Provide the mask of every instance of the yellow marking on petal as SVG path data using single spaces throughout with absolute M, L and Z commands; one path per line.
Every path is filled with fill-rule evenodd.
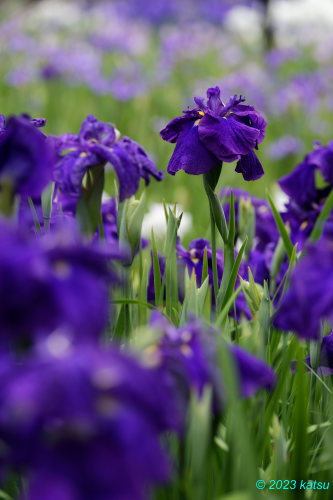
M 193 351 L 190 346 L 186 345 L 188 344 L 183 344 L 182 346 L 181 344 L 180 350 L 183 355 L 187 357 L 192 357 L 193 355 Z
M 308 221 L 302 221 L 304 222 L 300 225 L 300 229 L 303 230 L 308 226 Z
M 80 155 L 81 159 L 82 158 L 87 156 L 87 153 L 86 152 L 82 152 Z
M 196 126 L 198 125 L 201 119 L 201 118 L 200 118 L 196 120 L 194 124 Z M 198 114 L 201 115 L 202 118 L 204 115 L 204 112 L 203 111 L 199 111 Z

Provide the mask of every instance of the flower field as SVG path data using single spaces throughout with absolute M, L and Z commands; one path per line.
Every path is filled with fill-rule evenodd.
M 313 0 L 149 0 L 13 1 L 0 3 L 0 500 L 178 500 L 333 499 L 333 148 L 332 115 L 333 61 L 333 3 L 324 0 L 319 8 Z

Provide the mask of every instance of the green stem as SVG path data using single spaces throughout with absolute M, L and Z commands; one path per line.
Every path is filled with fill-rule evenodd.
M 14 193 L 12 185 L 10 181 L 5 179 L 2 183 L 0 187 L 0 213 L 4 215 L 6 217 L 10 217 L 13 215 L 14 211 L 15 193 Z
M 215 302 L 216 303 L 218 292 L 218 280 L 217 269 L 216 248 L 216 237 L 215 222 L 213 213 L 211 207 L 210 208 L 210 214 L 211 236 L 211 240 L 212 256 L 212 260 L 213 282 Z
M 216 226 L 224 237 L 227 238 L 227 232 L 224 214 L 223 212 L 214 213 L 214 208 L 219 208 L 220 206 L 215 194 L 215 190 L 222 171 L 222 162 L 218 162 L 214 168 L 204 174 L 203 179 L 204 186 L 207 196 L 209 202 L 210 212 L 211 237 L 212 259 L 213 283 L 215 302 L 216 303 L 218 292 L 218 279 L 217 270 L 216 247 Z M 221 220 L 222 216 L 224 219 L 224 227 Z

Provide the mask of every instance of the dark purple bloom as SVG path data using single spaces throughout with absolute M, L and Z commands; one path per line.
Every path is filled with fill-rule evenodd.
M 323 146 L 319 143 L 315 144 L 314 150 L 307 155 L 307 161 L 312 165 L 319 169 L 323 176 L 324 180 L 332 186 L 333 186 L 333 141 L 330 141 L 327 146 Z
M 294 202 L 301 206 L 305 206 L 317 198 L 317 192 L 315 184 L 315 173 L 316 167 L 305 159 L 305 161 L 301 163 L 289 174 L 282 178 L 278 181 L 281 188 Z
M 328 335 L 324 336 L 320 346 L 319 357 L 317 361 L 317 366 L 316 371 L 318 375 L 323 376 L 328 376 L 333 374 L 333 332 Z M 315 369 L 315 367 L 312 367 L 310 356 L 310 353 L 305 359 L 305 361 L 309 367 Z M 293 361 L 292 364 L 291 369 L 293 373 L 296 373 L 297 362 Z
M 251 106 L 241 104 L 245 99 L 234 95 L 226 105 L 220 100 L 220 89 L 216 87 L 207 90 L 207 100 L 206 105 L 203 98 L 194 98 L 197 105 L 194 109 L 185 111 L 183 116 L 175 118 L 161 131 L 161 135 L 164 140 L 177 144 L 168 166 L 168 172 L 173 175 L 181 169 L 190 174 L 202 174 L 212 169 L 220 161 L 231 162 L 238 160 L 236 171 L 241 172 L 245 180 L 254 180 L 260 178 L 264 172 L 261 165 L 254 152 L 258 145 L 264 139 L 266 123 L 259 113 Z
M 177 254 L 179 259 L 187 268 L 189 276 L 194 272 L 198 286 L 201 286 L 204 254 L 206 247 L 208 265 L 209 285 L 213 285 L 212 256 L 212 250 L 209 241 L 203 238 L 199 239 L 196 239 L 190 242 L 188 251 L 178 243 L 177 248 Z M 217 265 L 218 283 L 221 283 L 223 272 L 223 253 L 221 249 L 217 249 L 216 253 Z
M 279 238 L 279 234 L 271 211 L 268 202 L 264 199 L 254 197 L 244 190 L 235 188 L 225 188 L 221 190 L 220 196 L 223 204 L 223 209 L 228 223 L 229 219 L 230 204 L 229 200 L 231 191 L 232 190 L 234 196 L 235 204 L 236 240 L 242 231 L 241 225 L 244 224 L 243 217 L 244 207 L 249 213 L 250 207 L 253 207 L 255 227 L 254 236 L 253 249 L 263 251 L 268 244 L 272 243 L 276 244 Z M 245 216 L 250 214 L 246 213 Z
M 280 187 L 290 198 L 286 206 L 286 211 L 282 213 L 283 220 L 289 223 L 291 228 L 291 238 L 294 243 L 298 242 L 298 249 L 302 248 L 306 240 L 311 233 L 325 201 L 332 188 L 333 182 L 333 169 L 331 165 L 331 159 L 333 156 L 333 149 L 331 143 L 327 146 L 316 145 L 314 150 L 308 154 L 300 164 L 289 174 L 279 180 Z M 320 189 L 316 185 L 316 172 L 319 170 L 322 174 L 325 180 L 329 185 Z
M 333 320 L 333 299 L 331 291 L 333 286 L 333 253 L 332 242 L 321 238 L 316 244 L 312 244 L 307 247 L 305 255 L 298 263 L 291 276 L 289 288 L 283 298 L 281 305 L 276 314 L 274 320 L 274 325 L 278 328 L 285 331 L 295 331 L 301 338 L 308 339 L 313 339 L 317 340 L 319 337 L 321 320 Z
M 141 146 L 125 136 L 119 140 L 118 134 L 113 125 L 109 123 L 99 122 L 93 115 L 89 115 L 82 124 L 79 135 L 67 134 L 51 140 L 55 143 L 58 154 L 58 161 L 54 173 L 54 178 L 61 191 L 77 199 L 80 197 L 82 189 L 82 181 L 87 171 L 95 166 L 104 165 L 108 162 L 113 165 L 119 181 L 119 197 L 121 201 L 135 194 L 139 187 L 140 178 L 143 177 L 147 185 L 150 179 L 148 175 L 152 175 L 158 180 L 162 180 L 164 172 L 158 172 L 155 165 L 149 158 Z M 62 155 L 65 150 L 66 154 Z
M 193 320 L 181 328 L 177 328 L 169 324 L 158 312 L 152 316 L 151 325 L 160 332 L 160 339 L 153 350 L 151 345 L 147 350 L 147 355 L 152 357 L 162 367 L 162 371 L 166 371 L 174 381 L 174 390 L 180 402 L 186 407 L 191 389 L 196 391 L 200 398 L 205 387 L 209 384 L 213 390 L 213 405 L 215 410 L 221 410 L 225 402 L 225 397 L 217 355 L 217 348 L 218 332 L 211 328 L 204 326 L 202 322 Z M 249 397 L 263 387 L 271 391 L 275 383 L 275 376 L 273 370 L 263 362 L 236 345 L 227 345 L 235 365 L 236 374 L 238 377 L 240 396 Z
M 169 477 L 170 468 L 160 443 L 160 435 L 166 430 L 179 430 L 180 422 L 166 378 L 156 376 L 156 369 L 140 365 L 136 360 L 117 349 L 102 350 L 95 347 L 81 347 L 49 341 L 42 352 L 19 363 L 2 360 L 0 372 L 0 438 L 3 445 L 0 451 L 0 462 L 10 471 L 24 470 L 27 488 L 23 498 L 29 500 L 52 498 L 89 500 L 93 498 L 122 500 L 143 499 L 147 488 L 157 482 L 165 481 Z
M 329 333 L 331 334 L 325 336 L 321 342 L 319 358 L 317 365 L 317 373 L 321 376 L 327 376 L 333 374 L 333 333 Z M 306 361 L 311 368 L 310 356 L 311 355 L 307 355 Z
M 236 367 L 238 372 L 240 389 L 242 397 L 250 397 L 260 389 L 263 388 L 270 391 L 274 388 L 275 382 L 275 375 L 273 370 L 268 365 L 258 358 L 257 358 L 243 349 L 236 345 L 231 345 L 230 350 L 233 355 Z
M 2 348 L 8 346 L 20 347 L 52 333 L 56 330 L 66 336 L 84 341 L 93 339 L 97 340 L 107 323 L 109 311 L 109 284 L 117 278 L 109 267 L 111 256 L 120 258 L 120 252 L 116 249 L 84 244 L 72 225 L 37 238 L 2 223 L 0 230 L 2 243 L 0 250 L 0 294 L 1 298 L 0 311 L 0 341 Z
M 39 120 L 31 121 L 27 116 L 11 117 L 7 120 L 4 129 L 4 120 L 0 119 L 0 184 L 8 183 L 13 191 L 22 195 L 34 197 L 39 196 L 44 188 L 52 178 L 52 171 L 55 161 L 55 157 L 53 149 L 46 139 L 45 135 L 35 127 L 42 126 Z
M 179 301 L 183 303 L 184 297 L 184 288 L 185 270 L 190 277 L 194 273 L 196 280 L 197 286 L 200 287 L 202 283 L 202 274 L 205 249 L 207 253 L 208 273 L 209 284 L 213 288 L 212 254 L 212 250 L 208 240 L 202 238 L 191 241 L 189 246 L 189 250 L 185 250 L 178 239 L 176 249 L 178 264 L 177 268 L 178 272 L 178 287 Z M 147 289 L 147 298 L 150 303 L 155 303 L 155 295 L 154 274 L 152 256 L 151 252 L 151 265 Z M 242 313 L 249 318 L 249 312 L 243 293 L 236 298 L 236 309 L 237 319 Z M 217 249 L 216 255 L 217 259 L 217 264 L 218 284 L 221 284 L 223 273 L 223 253 L 221 249 Z M 160 279 L 163 279 L 165 268 L 165 257 L 158 253 L 159 265 L 161 274 Z M 247 278 L 247 269 L 241 264 L 239 273 L 242 277 Z M 215 297 L 212 293 L 212 305 L 215 306 Z M 236 286 L 240 285 L 237 277 Z M 233 315 L 233 311 L 230 313 Z

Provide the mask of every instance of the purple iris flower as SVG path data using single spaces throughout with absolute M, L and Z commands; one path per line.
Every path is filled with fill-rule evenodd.
M 328 376 L 333 374 L 333 331 L 330 334 L 323 337 L 320 347 L 319 358 L 317 363 L 317 367 L 316 371 L 318 375 L 323 376 Z M 311 364 L 310 353 L 305 359 L 306 364 L 311 368 L 313 368 Z M 293 362 L 291 368 L 292 372 L 296 373 L 297 362 Z
M 177 254 L 179 259 L 187 268 L 189 276 L 194 272 L 198 286 L 201 286 L 204 254 L 206 247 L 207 257 L 209 281 L 210 285 L 213 285 L 212 256 L 212 249 L 209 241 L 203 238 L 193 240 L 190 242 L 188 251 L 178 243 L 177 248 Z M 218 281 L 220 283 L 222 279 L 223 271 L 223 253 L 221 249 L 217 249 L 216 254 L 217 265 Z
M 155 165 L 149 158 L 141 146 L 127 137 L 119 139 L 117 131 L 112 124 L 100 122 L 90 114 L 82 124 L 79 135 L 65 134 L 57 138 L 53 136 L 50 140 L 55 143 L 58 155 L 58 161 L 54 173 L 54 179 L 62 192 L 78 199 L 82 191 L 82 183 L 85 173 L 90 169 L 99 165 L 104 165 L 108 162 L 113 165 L 119 181 L 119 197 L 121 201 L 135 194 L 139 187 L 140 177 L 144 178 L 146 185 L 150 182 L 150 174 L 158 180 L 162 180 L 164 176 L 163 172 L 158 172 Z M 63 155 L 64 150 L 68 152 Z
M 212 250 L 208 240 L 203 238 L 193 240 L 189 245 L 189 250 L 187 250 L 181 245 L 179 238 L 176 246 L 176 250 L 178 263 L 177 269 L 178 273 L 178 297 L 181 304 L 184 299 L 184 286 L 185 270 L 188 274 L 190 278 L 193 272 L 196 279 L 197 286 L 200 287 L 202 283 L 202 276 L 205 248 L 207 253 L 208 271 L 209 284 L 213 287 L 212 254 Z M 147 298 L 150 303 L 155 303 L 155 292 L 153 262 L 151 263 L 147 291 Z M 238 320 L 241 314 L 245 314 L 245 316 L 250 317 L 250 315 L 244 295 L 240 294 L 236 300 L 236 312 Z M 221 249 L 217 249 L 216 255 L 217 261 L 218 284 L 221 284 L 223 273 L 223 253 Z M 159 265 L 161 274 L 160 279 L 162 280 L 165 269 L 165 257 L 158 253 Z M 241 262 L 239 273 L 243 278 L 247 279 L 247 271 L 245 266 Z M 215 306 L 215 301 L 214 294 L 212 294 L 212 305 Z M 237 277 L 236 286 L 240 285 Z M 152 252 L 151 254 L 151 262 L 152 260 Z M 233 315 L 233 311 L 230 313 Z
M 213 390 L 213 406 L 215 410 L 220 411 L 225 403 L 225 398 L 217 356 L 217 346 L 218 332 L 203 325 L 202 321 L 192 320 L 181 328 L 177 328 L 170 324 L 166 319 L 156 312 L 151 319 L 151 324 L 159 333 L 159 340 L 154 349 L 150 346 L 147 350 L 147 354 L 151 356 L 161 366 L 162 372 L 166 371 L 171 377 L 179 403 L 186 407 L 191 389 L 195 390 L 200 398 L 205 387 L 209 384 Z M 261 387 L 271 391 L 275 383 L 275 376 L 273 370 L 263 362 L 236 345 L 229 345 L 228 348 L 235 364 L 235 368 L 239 383 L 240 396 L 247 398 L 253 396 Z
M 240 207 L 240 203 L 250 201 L 254 211 L 255 219 L 255 232 L 253 246 L 256 250 L 263 251 L 268 244 L 272 243 L 277 244 L 279 237 L 279 233 L 276 227 L 273 215 L 270 209 L 268 202 L 264 199 L 258 198 L 253 196 L 244 190 L 236 188 L 223 188 L 220 193 L 223 204 L 223 209 L 228 223 L 229 219 L 230 205 L 229 200 L 232 189 L 235 202 L 235 215 L 236 231 L 235 238 L 237 239 L 239 233 L 240 219 L 240 215 L 239 211 Z
M 207 89 L 207 102 L 205 103 L 203 98 L 194 98 L 197 105 L 194 109 L 185 111 L 183 116 L 173 119 L 160 133 L 163 139 L 172 143 L 176 143 L 176 147 L 168 165 L 168 172 L 173 175 L 181 169 L 190 174 L 202 174 L 209 171 L 219 162 L 232 162 L 237 160 L 236 172 L 241 173 L 246 181 L 259 179 L 264 173 L 263 169 L 253 150 L 264 140 L 266 123 L 260 114 L 251 106 L 240 104 L 246 100 L 236 95 L 230 98 L 229 102 L 225 104 L 221 101 L 219 87 Z
M 53 149 L 46 139 L 45 135 L 37 129 L 46 122 L 42 119 L 30 120 L 28 116 L 24 115 L 10 117 L 5 123 L 3 115 L 1 115 L 0 122 L 0 184 L 8 183 L 14 192 L 23 195 L 32 197 L 39 196 L 45 187 L 52 180 L 52 171 L 55 161 L 55 155 Z
M 333 185 L 333 169 L 332 165 L 333 153 L 333 142 L 327 146 L 315 145 L 315 149 L 306 156 L 303 161 L 289 174 L 279 180 L 279 184 L 281 188 L 290 198 L 286 206 L 286 211 L 282 213 L 283 219 L 290 224 L 291 230 L 291 238 L 294 243 L 298 242 L 298 249 L 302 248 L 306 240 L 311 233 L 325 201 Z M 316 171 L 320 171 L 324 179 L 329 185 L 321 189 L 316 186 Z M 332 214 L 328 219 L 332 221 Z
M 307 161 L 319 169 L 323 176 L 324 180 L 332 186 L 333 186 L 333 141 L 330 141 L 327 146 L 323 146 L 319 143 L 316 143 L 313 151 L 309 153 L 307 157 Z
M 23 471 L 26 485 L 25 500 L 60 499 L 72 500 L 111 499 L 119 500 L 130 499 L 144 500 L 148 488 L 155 483 L 165 481 L 170 473 L 170 466 L 160 443 L 161 434 L 169 430 L 180 430 L 180 420 L 165 376 L 156 377 L 156 370 L 138 363 L 134 358 L 115 348 L 103 349 L 91 346 L 81 346 L 49 341 L 44 351 L 20 361 L 2 360 L 0 371 L 0 438 L 3 445 L 0 451 L 0 463 L 5 464 L 8 472 Z
M 72 224 L 37 238 L 28 233 L 3 223 L 0 228 L 2 241 L 0 252 L 0 295 L 1 299 L 0 312 L 0 342 L 1 348 L 26 346 L 56 331 L 81 342 L 98 339 L 107 323 L 109 315 L 109 284 L 117 281 L 116 275 L 109 266 L 111 257 L 120 258 L 120 251 L 100 246 L 83 243 Z
M 276 314 L 273 322 L 276 327 L 285 331 L 295 331 L 301 338 L 308 339 L 313 339 L 317 340 L 319 337 L 321 320 L 333 320 L 333 300 L 331 291 L 333 286 L 333 252 L 332 241 L 322 238 L 315 244 L 307 245 L 305 255 L 297 264 L 290 278 L 290 286 L 283 298 L 281 305 Z

